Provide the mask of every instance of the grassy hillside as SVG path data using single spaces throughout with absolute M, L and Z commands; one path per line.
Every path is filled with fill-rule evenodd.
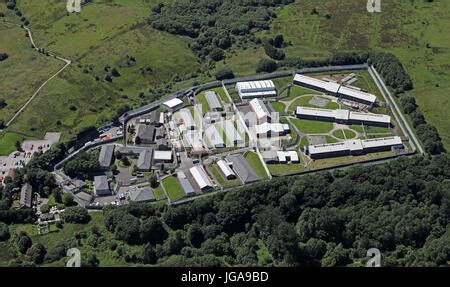
M 414 82 L 414 89 L 410 94 L 415 96 L 427 119 L 438 128 L 447 150 L 450 150 L 450 142 L 449 117 L 444 116 L 450 107 L 449 95 L 450 91 L 450 35 L 446 31 L 445 27 L 449 27 L 450 21 L 448 14 L 450 10 L 450 2 L 441 0 L 430 3 L 420 0 L 382 1 L 382 13 L 371 14 L 366 11 L 366 0 L 335 1 L 331 0 L 301 0 L 282 9 L 268 32 L 260 33 L 261 37 L 283 34 L 286 40 L 293 44 L 285 49 L 287 57 L 297 57 L 311 58 L 327 56 L 337 50 L 370 50 L 391 52 L 400 58 Z M 317 14 L 312 13 L 315 7 Z

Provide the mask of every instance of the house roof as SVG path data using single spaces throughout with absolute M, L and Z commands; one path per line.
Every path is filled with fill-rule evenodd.
M 259 181 L 260 179 L 256 174 L 242 154 L 235 154 L 233 155 L 229 155 L 226 157 L 228 162 L 232 163 L 232 168 L 236 173 L 243 183 L 249 183 Z
M 90 203 L 92 201 L 93 197 L 91 194 L 84 192 L 80 192 L 75 195 L 75 196 L 79 198 L 81 200 L 87 203 Z
M 209 106 L 210 109 L 213 110 L 221 109 L 222 107 L 222 106 L 218 98 L 216 93 L 213 91 L 206 91 L 205 93 L 205 97 Z
M 203 189 L 208 187 L 212 187 L 213 185 L 206 173 L 203 167 L 204 166 L 195 166 L 189 169 L 189 170 L 197 184 L 199 185 L 200 189 Z
M 183 101 L 177 98 L 173 98 L 175 99 L 172 99 L 163 103 L 163 105 L 164 105 L 170 108 L 174 108 L 184 103 L 183 102 Z
M 195 193 L 195 191 L 193 187 L 187 178 L 184 172 L 183 171 L 179 171 L 178 173 L 177 171 L 177 177 L 186 195 L 194 195 Z
M 113 157 L 115 146 L 116 145 L 103 145 L 101 148 L 99 155 L 99 163 L 101 167 L 108 167 L 111 165 Z
M 133 201 L 138 202 L 147 201 L 151 201 L 155 200 L 155 197 L 153 191 L 148 187 L 139 188 L 135 187 L 137 188 L 130 188 L 129 191 L 130 199 Z
M 228 163 L 223 160 L 219 160 L 217 163 L 218 166 L 222 173 L 227 177 L 231 176 L 235 176 L 235 172 L 231 169 Z
M 108 190 L 110 189 L 107 177 L 104 175 L 100 175 L 102 176 L 95 176 L 94 179 L 94 184 L 95 190 Z
M 153 141 L 155 137 L 156 128 L 152 125 L 145 125 L 141 124 L 138 126 L 137 135 L 142 140 Z
M 152 152 L 153 150 L 149 148 L 147 148 L 145 149 L 139 153 L 139 156 L 136 165 L 137 168 L 141 170 L 149 170 L 151 166 L 152 156 Z

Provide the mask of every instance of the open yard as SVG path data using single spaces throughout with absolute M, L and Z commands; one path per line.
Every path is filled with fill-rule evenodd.
M 298 128 L 298 130 L 304 133 L 311 134 L 321 134 L 326 133 L 332 130 L 333 126 L 333 123 L 324 121 L 309 120 L 293 118 L 291 118 L 292 123 Z
M 254 152 L 249 151 L 244 154 L 245 159 L 247 160 L 249 164 L 253 169 L 258 176 L 263 179 L 268 178 L 268 176 L 260 159 L 258 155 Z
M 170 176 L 165 178 L 161 181 L 171 201 L 175 201 L 180 199 L 184 197 L 186 195 L 181 185 L 176 177 Z
M 211 164 L 207 166 L 207 170 L 223 188 L 228 188 L 237 186 L 241 185 L 241 183 L 239 179 L 229 180 L 224 177 L 220 171 L 217 165 L 218 164 Z
M 271 174 L 275 176 L 279 176 L 295 174 L 299 173 L 305 170 L 304 164 L 300 163 L 296 163 L 298 164 L 270 164 L 269 163 L 268 168 Z
M 24 135 L 16 133 L 10 132 L 5 132 L 0 139 L 0 156 L 6 156 L 10 154 L 11 152 L 16 151 L 16 145 L 15 145 L 17 141 L 22 141 L 25 137 Z
M 352 139 L 356 137 L 356 133 L 354 131 L 345 129 L 341 129 L 343 130 L 337 130 L 333 132 L 333 136 L 334 136 L 340 139 Z
M 322 97 L 318 97 L 319 99 L 324 101 L 324 104 L 327 100 L 328 102 L 323 106 L 321 106 L 314 104 L 314 96 L 305 96 L 297 99 L 293 102 L 291 104 L 288 109 L 290 111 L 295 111 L 297 107 L 297 106 L 308 107 L 320 108 L 331 109 L 338 109 L 341 107 L 338 103 L 330 101 L 331 100 Z

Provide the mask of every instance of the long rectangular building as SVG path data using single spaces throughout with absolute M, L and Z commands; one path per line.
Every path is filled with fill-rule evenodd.
M 244 142 L 238 131 L 236 129 L 233 121 L 232 121 L 229 120 L 224 122 L 224 128 L 225 134 L 229 142 L 233 143 L 235 145 L 239 145 L 244 143 Z
M 334 110 L 326 109 L 315 108 L 303 107 L 298 106 L 296 110 L 296 114 L 298 118 L 318 120 L 326 121 L 330 121 L 348 124 L 357 124 L 376 125 L 389 126 L 391 123 L 391 117 L 388 115 L 369 113 L 357 112 L 353 112 L 348 110 L 338 109 Z
M 189 170 L 191 174 L 195 181 L 202 191 L 207 191 L 212 189 L 213 185 L 206 173 L 206 172 L 202 166 L 195 166 L 189 169 Z
M 311 145 L 308 148 L 308 152 L 311 158 L 315 159 L 331 157 L 354 155 L 359 155 L 365 153 L 384 151 L 390 150 L 394 147 L 399 147 L 403 146 L 401 138 L 397 136 L 392 137 L 380 138 L 373 139 L 361 140 L 358 139 L 354 140 L 349 140 L 342 142 L 329 144 Z
M 239 94 L 242 100 L 247 99 L 258 98 L 269 97 L 273 97 L 277 95 L 276 88 L 272 80 L 264 80 L 262 81 L 237 82 L 236 86 L 236 90 Z
M 294 84 L 300 86 L 315 90 L 332 95 L 333 96 L 340 97 L 365 104 L 370 105 L 374 104 L 376 101 L 376 97 L 375 95 L 358 90 L 347 87 L 334 82 L 329 82 L 318 79 L 298 74 L 294 77 Z
M 230 167 L 227 162 L 223 160 L 219 160 L 217 163 L 218 166 L 223 175 L 229 180 L 237 178 L 235 173 Z
M 205 97 L 211 111 L 222 111 L 223 109 L 221 104 L 218 98 L 216 93 L 213 91 L 206 91 L 205 93 Z
M 259 123 L 263 123 L 269 121 L 270 117 L 270 113 L 263 101 L 260 99 L 255 99 L 257 98 L 253 99 L 249 102 L 250 106 L 255 114 L 257 122 Z
M 187 130 L 192 130 L 196 129 L 196 124 L 193 118 L 191 111 L 187 108 L 184 108 L 180 110 L 180 115 L 182 119 L 184 125 Z
M 225 144 L 223 139 L 221 135 L 215 126 L 216 125 L 211 125 L 205 130 L 204 135 L 205 138 L 206 136 L 207 142 L 211 145 L 208 147 L 215 148 L 221 148 L 225 147 Z

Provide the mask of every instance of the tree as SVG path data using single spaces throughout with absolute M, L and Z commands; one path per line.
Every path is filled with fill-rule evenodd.
M 1 109 L 7 106 L 7 104 L 5 100 L 6 99 L 0 98 L 0 109 Z
M 76 203 L 74 199 L 74 196 L 72 194 L 68 193 L 64 193 L 62 197 L 62 202 L 64 205 L 64 206 L 68 207 L 76 205 Z
M 193 224 L 189 227 L 187 235 L 189 242 L 193 247 L 197 247 L 198 248 L 204 240 L 204 236 L 202 231 L 199 225 L 197 224 Z
M 270 73 L 276 71 L 278 67 L 276 62 L 272 60 L 267 59 L 263 59 L 258 62 L 256 70 L 257 73 L 266 72 Z
M 20 232 L 16 240 L 16 243 L 20 253 L 25 254 L 26 254 L 27 250 L 32 246 L 32 241 L 30 237 L 24 232 Z
M 23 151 L 22 146 L 22 142 L 20 141 L 18 139 L 15 143 L 16 150 L 21 152 Z
M 136 136 L 135 139 L 135 144 L 139 145 L 140 143 L 141 145 L 142 141 L 140 137 L 138 136 Z
M 156 263 L 158 259 L 155 249 L 150 244 L 146 244 L 148 245 L 145 245 L 142 255 L 142 260 L 144 264 L 154 264 Z
M 217 71 L 215 75 L 216 79 L 220 81 L 227 79 L 231 79 L 235 78 L 235 76 L 233 72 L 230 68 L 224 68 L 222 69 Z
M 53 190 L 53 194 L 55 201 L 55 202 L 59 203 L 63 203 L 62 194 L 61 189 L 57 189 L 59 188 Z
M 149 243 L 153 245 L 160 243 L 161 243 L 167 238 L 168 234 L 159 218 L 154 216 L 153 216 L 142 222 L 140 229 L 140 234 L 141 242 L 145 243 Z
M 131 245 L 140 243 L 140 220 L 134 216 L 127 214 L 120 218 L 115 228 L 115 235 L 117 239 L 122 240 Z
M 40 207 L 41 214 L 42 213 L 48 213 L 50 210 L 50 206 L 47 204 L 42 204 Z
M 32 261 L 37 264 L 41 264 L 43 261 L 46 254 L 46 250 L 44 246 L 40 243 L 37 243 L 32 246 L 32 247 L 28 249 L 27 254 L 27 255 L 30 259 Z
M 0 53 L 0 62 L 7 59 L 8 57 L 9 56 L 5 53 Z
M 0 222 L 0 241 L 5 241 L 9 239 L 10 238 L 10 234 L 8 225 L 3 222 Z
M 215 62 L 222 60 L 225 56 L 225 55 L 222 49 L 218 48 L 216 48 L 212 50 L 209 56 L 210 56 L 212 60 L 217 61 Z
M 71 207 L 67 207 L 62 214 L 62 219 L 67 223 L 79 223 L 83 224 L 87 223 L 90 219 L 90 215 L 89 215 L 87 210 L 84 208 L 80 206 L 75 206 Z
M 159 187 L 157 186 L 159 185 L 157 176 L 153 173 L 152 173 L 149 178 L 150 186 L 153 188 Z

